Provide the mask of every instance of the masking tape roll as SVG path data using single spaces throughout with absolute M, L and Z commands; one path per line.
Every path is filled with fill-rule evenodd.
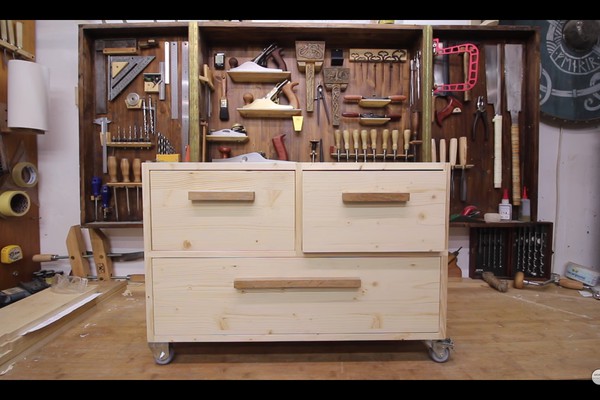
M 36 185 L 38 181 L 38 173 L 36 167 L 32 163 L 26 162 L 18 162 L 12 169 L 12 178 L 15 184 L 20 187 L 32 187 Z
M 28 211 L 30 207 L 30 199 L 26 192 L 20 191 L 7 191 L 0 194 L 0 214 L 10 217 L 14 216 L 17 217 L 25 215 Z
M 0 254 L 0 261 L 5 264 L 13 263 L 22 259 L 23 255 L 22 249 L 17 245 L 7 245 L 1 249 Z

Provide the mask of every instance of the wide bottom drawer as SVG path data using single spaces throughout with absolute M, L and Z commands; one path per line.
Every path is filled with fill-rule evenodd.
M 316 335 L 322 335 L 321 340 L 332 334 L 338 339 L 342 336 L 381 334 L 439 333 L 445 329 L 444 313 L 441 277 L 441 257 L 372 257 L 366 258 L 210 258 L 206 259 L 172 258 L 151 260 L 151 279 L 148 283 L 149 305 L 149 341 L 264 340 L 285 340 L 289 334 L 292 340 L 310 340 Z M 411 335 L 398 335 L 393 338 L 409 338 Z

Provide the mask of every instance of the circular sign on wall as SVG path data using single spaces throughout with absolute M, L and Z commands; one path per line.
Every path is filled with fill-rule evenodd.
M 600 21 L 596 20 L 515 20 L 500 22 L 504 25 L 523 25 L 540 27 L 540 57 L 541 65 L 540 88 L 540 110 L 543 115 L 552 119 L 567 123 L 575 123 L 590 124 L 600 122 Z

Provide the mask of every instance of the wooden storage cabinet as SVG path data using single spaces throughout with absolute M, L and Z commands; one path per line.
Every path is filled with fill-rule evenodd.
M 142 170 L 145 218 L 144 230 L 148 341 L 158 364 L 169 363 L 173 357 L 171 342 L 378 340 L 423 340 L 428 344 L 431 357 L 438 362 L 447 360 L 452 343 L 446 336 L 448 201 L 449 166 L 437 163 L 364 165 L 331 163 L 144 163 Z M 226 197 L 204 201 L 189 201 L 190 193 L 226 194 Z M 231 193 L 249 193 L 254 195 L 230 199 Z

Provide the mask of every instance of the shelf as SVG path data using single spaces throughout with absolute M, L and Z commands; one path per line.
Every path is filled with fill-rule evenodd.
M 229 136 L 207 135 L 206 137 L 206 141 L 211 142 L 230 142 L 241 143 L 245 143 L 249 140 L 249 136 Z
M 289 79 L 291 76 L 291 72 L 287 71 L 262 72 L 260 71 L 228 71 L 228 74 L 231 78 L 233 82 L 240 83 L 271 83 L 280 82 L 285 79 Z
M 153 142 L 107 142 L 107 147 L 126 148 L 149 148 L 153 146 Z
M 294 116 L 301 115 L 302 111 L 301 109 L 252 109 L 238 108 L 239 113 L 244 117 L 251 118 L 286 118 Z
M 1 47 L 17 55 L 21 58 L 31 61 L 35 61 L 35 56 L 32 54 L 4 40 L 0 39 L 0 47 Z

